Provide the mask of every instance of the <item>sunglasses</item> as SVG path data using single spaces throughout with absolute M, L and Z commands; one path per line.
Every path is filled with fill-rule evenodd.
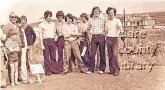
M 15 18 L 16 19 L 18 17 L 14 16 L 10 16 L 13 20 Z

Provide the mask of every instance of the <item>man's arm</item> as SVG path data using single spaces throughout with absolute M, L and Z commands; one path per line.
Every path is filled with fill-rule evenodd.
M 33 37 L 33 45 L 35 43 L 36 39 L 36 33 L 35 33 L 33 28 L 31 26 L 31 33 Z
M 0 28 L 0 40 L 5 40 L 6 38 L 6 34 L 4 34 L 4 33 Z
M 39 29 L 40 33 L 39 33 L 41 44 L 42 49 L 45 49 L 43 42 L 43 33 L 42 26 L 42 22 L 39 26 Z
M 7 23 L 3 28 L 2 30 L 5 35 L 6 33 L 6 38 L 8 35 L 9 27 Z

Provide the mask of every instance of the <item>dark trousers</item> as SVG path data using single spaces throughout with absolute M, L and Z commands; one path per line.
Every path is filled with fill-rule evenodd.
M 109 66 L 110 72 L 118 72 L 119 71 L 118 58 L 118 37 L 107 37 L 106 39 L 107 43 L 107 47 L 109 60 Z
M 72 64 L 74 64 L 76 67 L 76 64 L 75 57 L 73 53 L 73 49 L 71 49 L 71 56 L 69 60 L 69 71 L 72 72 L 73 70 Z
M 96 34 L 98 35 L 93 34 L 92 36 L 91 47 L 90 60 L 90 64 L 89 71 L 94 72 L 95 64 L 95 57 L 97 49 L 98 45 L 99 46 L 100 58 L 100 65 L 99 70 L 104 72 L 106 67 L 105 51 L 105 36 L 101 34 Z
M 43 42 L 45 48 L 43 52 L 44 56 L 44 60 L 45 74 L 48 75 L 52 74 L 53 73 L 58 73 L 58 67 L 57 69 L 58 65 L 57 67 L 56 54 L 56 43 L 52 40 L 54 39 L 44 39 Z
M 87 48 L 86 52 L 84 56 L 81 56 L 82 59 L 84 64 L 86 65 L 84 66 L 88 66 L 89 60 L 88 62 L 89 57 L 88 46 L 88 44 L 86 40 L 82 40 L 81 42 L 80 40 L 80 47 L 79 45 L 80 49 L 80 53 L 82 54 L 83 48 L 86 47 L 87 47 Z
M 58 39 L 58 41 L 56 43 L 58 50 L 58 70 L 59 72 L 63 72 L 63 57 L 64 43 L 64 37 L 63 36 L 59 36 Z

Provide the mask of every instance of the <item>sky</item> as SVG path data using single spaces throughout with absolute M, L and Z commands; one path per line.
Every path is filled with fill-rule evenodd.
M 123 9 L 125 9 L 126 13 L 135 13 L 146 12 L 150 12 L 165 11 L 165 0 L 143 0 L 0 0 L 1 1 L 0 6 L 0 24 L 3 24 L 8 22 L 9 20 L 8 16 L 10 12 L 15 12 L 18 16 L 25 15 L 26 15 L 28 19 L 28 23 L 30 23 L 38 21 L 40 17 L 43 17 L 44 12 L 47 10 L 49 10 L 53 12 L 53 18 L 55 18 L 55 15 L 58 10 L 60 10 L 64 11 L 65 14 L 70 13 L 71 13 L 75 16 L 79 16 L 81 13 L 85 12 L 89 14 L 90 14 L 93 7 L 95 6 L 99 6 L 103 13 L 104 12 L 105 12 L 108 6 L 109 7 L 114 7 L 117 9 L 117 13 L 120 14 L 124 13 L 123 12 Z

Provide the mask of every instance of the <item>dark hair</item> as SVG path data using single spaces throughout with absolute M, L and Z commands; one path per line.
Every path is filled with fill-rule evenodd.
M 95 9 L 99 9 L 99 10 L 101 14 L 101 11 L 99 7 L 95 6 L 92 10 L 92 11 L 90 15 L 91 18 L 93 18 L 94 12 Z
M 72 22 L 74 18 L 72 14 L 68 13 L 65 17 L 65 22 L 67 22 L 67 17 L 71 19 L 72 19 Z
M 21 23 L 21 20 L 18 16 L 17 19 L 16 23 Z
M 44 16 L 45 20 L 49 15 L 52 16 L 52 12 L 50 11 L 45 11 Z
M 114 11 L 114 15 L 116 15 L 117 11 L 116 8 L 108 7 L 106 11 L 107 14 L 110 14 L 108 12 L 112 10 Z
M 19 18 L 21 19 L 25 19 L 27 22 L 27 17 L 24 15 L 23 15 Z
M 86 18 L 87 22 L 89 20 L 88 15 L 85 13 L 83 13 L 79 16 L 82 18 Z
M 62 11 L 58 11 L 56 14 L 56 18 L 60 17 L 58 16 L 63 16 L 64 19 L 64 12 Z

